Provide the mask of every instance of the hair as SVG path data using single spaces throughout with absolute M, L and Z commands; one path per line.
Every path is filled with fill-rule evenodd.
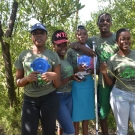
M 81 25 L 80 24 L 77 28 L 77 33 L 78 31 L 78 30 L 83 29 L 87 30 L 86 29 L 85 26 Z
M 97 23 L 98 24 L 101 16 L 104 15 L 108 15 L 111 19 L 112 22 L 112 18 L 110 14 L 105 12 L 103 13 L 102 13 L 98 16 Z
M 51 40 L 54 45 L 54 41 L 55 39 L 56 33 L 65 32 L 62 30 L 57 30 L 53 33 L 52 38 Z
M 126 31 L 130 32 L 129 29 L 124 28 L 120 28 L 116 33 L 116 42 L 118 42 L 118 39 L 121 33 Z

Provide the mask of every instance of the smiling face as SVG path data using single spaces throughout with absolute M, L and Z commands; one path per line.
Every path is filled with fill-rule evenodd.
M 112 24 L 112 20 L 110 16 L 111 15 L 106 14 L 102 14 L 102 16 L 101 14 L 98 20 L 97 24 L 101 33 L 103 33 L 110 32 L 110 28 Z
M 84 29 L 79 29 L 77 30 L 76 37 L 79 43 L 83 45 L 85 45 L 86 41 L 87 41 L 88 35 L 86 29 L 82 28 Z
M 38 47 L 44 46 L 47 39 L 47 35 L 46 31 L 38 29 L 33 31 L 32 30 L 31 36 L 32 34 L 31 38 L 35 46 L 36 45 Z
M 119 47 L 120 50 L 123 51 L 129 51 L 130 50 L 131 40 L 131 35 L 129 31 L 122 31 L 119 35 L 117 39 L 117 43 Z
M 67 46 L 67 42 L 65 42 L 58 44 L 54 44 L 54 49 L 61 59 L 64 59 L 64 57 L 66 54 L 68 47 Z

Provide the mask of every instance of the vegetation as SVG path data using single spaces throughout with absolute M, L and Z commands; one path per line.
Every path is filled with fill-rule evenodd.
M 48 36 L 47 47 L 52 49 L 52 45 L 50 39 L 50 38 L 55 29 L 62 29 L 66 31 L 69 37 L 70 41 L 75 41 L 75 31 L 78 24 L 81 24 L 78 15 L 79 10 L 84 7 L 84 6 L 79 3 L 79 0 L 38 0 L 38 2 L 34 0 L 8 0 L 10 1 L 5 0 L 1 0 L 0 3 L 0 46 L 1 44 L 0 53 L 0 112 L 0 128 L 1 134 L 12 135 L 20 135 L 20 128 L 21 108 L 22 104 L 23 88 L 17 88 L 14 80 L 15 76 L 15 70 L 14 63 L 18 55 L 22 50 L 30 48 L 32 44 L 30 38 L 28 21 L 32 18 L 35 18 L 46 25 L 48 29 Z M 113 18 L 113 25 L 112 30 L 113 32 L 122 27 L 129 28 L 134 38 L 135 34 L 134 22 L 135 20 L 135 0 L 109 0 L 109 7 L 100 7 L 98 12 L 91 13 L 92 19 L 83 24 L 88 28 L 89 36 L 96 35 L 99 33 L 96 23 L 99 14 L 103 12 L 107 12 L 111 14 Z M 110 113 L 109 118 L 109 128 L 115 132 L 115 123 L 114 118 L 112 113 Z M 90 130 L 95 130 L 94 120 L 90 124 Z M 133 37 L 133 44 L 132 48 L 135 49 L 135 40 Z M 108 0 L 99 0 L 102 4 Z M 131 125 L 129 122 L 129 128 Z M 132 129 L 130 134 L 132 134 Z

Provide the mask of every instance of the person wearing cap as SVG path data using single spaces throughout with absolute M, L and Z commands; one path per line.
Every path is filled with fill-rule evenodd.
M 58 128 L 62 128 L 63 132 L 64 133 L 59 133 L 62 132 L 58 130 L 58 134 L 67 135 L 74 135 L 75 133 L 74 127 L 73 124 L 71 117 L 72 108 L 72 104 L 71 87 L 71 83 L 73 79 L 79 81 L 76 77 L 73 72 L 73 68 L 66 59 L 65 57 L 68 47 L 68 43 L 69 43 L 67 35 L 63 30 L 58 30 L 54 32 L 52 36 L 52 41 L 54 50 L 56 51 L 60 58 L 61 62 L 61 76 L 62 82 L 61 87 L 57 88 L 57 94 L 59 98 L 60 103 L 60 107 L 58 112 L 57 119 L 59 123 L 60 127 Z
M 30 32 L 33 45 L 32 49 L 23 51 L 20 54 L 15 63 L 16 69 L 16 83 L 18 87 L 24 87 L 24 98 L 22 110 L 21 132 L 21 135 L 37 135 L 39 121 L 40 119 L 41 123 L 43 135 L 55 135 L 56 120 L 59 106 L 59 101 L 58 97 L 56 93 L 56 88 L 58 88 L 61 84 L 60 65 L 60 60 L 57 54 L 58 53 L 53 52 L 45 47 L 45 45 L 47 38 L 47 31 L 46 27 L 42 24 L 40 23 L 36 23 L 38 24 L 33 25 Z M 38 68 L 32 68 L 31 64 L 32 65 L 36 63 L 39 64 Z M 41 65 L 45 65 L 50 68 L 45 71 L 45 67 Z M 42 69 L 43 73 L 41 74 L 40 72 Z M 46 60 L 46 65 L 45 63 Z
M 86 79 L 82 79 L 82 81 L 81 82 L 73 81 L 72 86 L 72 92 L 73 104 L 72 115 L 72 119 L 74 123 L 75 131 L 75 135 L 78 135 L 79 133 L 79 122 L 82 122 L 82 134 L 84 135 L 88 135 L 88 126 L 89 120 L 91 120 L 95 119 L 95 114 L 94 95 L 94 83 L 92 75 L 94 71 L 93 68 L 93 58 L 86 55 L 80 50 L 69 48 L 67 52 L 67 59 L 74 69 L 74 72 L 80 75 L 80 74 Z M 84 26 L 78 26 L 76 33 L 77 42 L 78 42 L 82 45 L 80 46 L 85 46 L 89 49 L 88 44 L 87 46 L 86 41 L 88 37 L 87 31 Z M 89 69 L 88 71 L 86 70 Z

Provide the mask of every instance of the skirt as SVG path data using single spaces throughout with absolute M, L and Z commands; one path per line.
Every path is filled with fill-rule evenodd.
M 84 82 L 85 81 L 80 82 L 74 81 L 72 83 L 72 92 L 71 90 L 73 101 L 72 118 L 73 122 L 78 122 L 84 120 L 91 120 L 95 118 L 95 112 L 94 95 L 94 82 L 92 76 L 85 76 L 87 80 Z

